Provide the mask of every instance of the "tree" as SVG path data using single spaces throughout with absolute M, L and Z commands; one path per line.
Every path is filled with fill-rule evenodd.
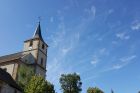
M 55 93 L 54 86 L 54 85 L 47 81 L 46 92 L 47 93 Z
M 24 91 L 25 85 L 27 85 L 27 84 L 31 78 L 31 77 L 35 75 L 34 70 L 31 66 L 22 65 L 19 67 L 18 74 L 18 81 L 17 82 Z
M 102 90 L 96 87 L 89 87 L 87 91 L 87 93 L 104 93 Z
M 35 75 L 36 76 L 32 76 L 31 79 L 24 89 L 24 92 L 27 93 L 55 93 L 54 86 L 54 85 L 44 79 L 43 77 Z
M 63 90 L 63 93 L 80 93 L 81 90 L 82 92 L 81 85 L 82 87 L 82 83 L 80 77 L 80 76 L 75 73 L 71 74 L 62 74 L 60 78 L 60 81 L 59 81 L 61 85 L 61 89 Z
M 36 76 L 32 76 L 31 80 L 29 82 L 26 86 L 24 90 L 25 93 L 45 93 L 46 91 L 46 89 L 47 83 L 43 77 L 35 75 Z

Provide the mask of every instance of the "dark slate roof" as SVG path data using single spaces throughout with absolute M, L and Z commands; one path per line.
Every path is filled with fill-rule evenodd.
M 22 91 L 22 90 L 19 86 L 14 80 L 9 73 L 8 73 L 0 68 L 0 80 L 6 83 L 12 87 L 18 89 L 16 90 Z
M 0 59 L 0 63 L 12 60 L 18 59 L 22 57 L 23 56 L 23 52 L 17 52 L 19 53 L 9 54 L 11 55 L 1 56 Z
M 42 35 L 41 32 L 40 21 L 35 31 L 35 33 L 33 37 L 34 38 L 39 38 L 43 41 Z
M 41 30 L 40 22 L 39 22 L 37 27 L 33 36 L 34 37 L 23 42 L 25 42 L 30 41 L 36 39 L 40 39 L 43 43 L 44 41 L 44 45 L 45 43 L 48 48 L 48 46 L 45 42 L 42 37 Z

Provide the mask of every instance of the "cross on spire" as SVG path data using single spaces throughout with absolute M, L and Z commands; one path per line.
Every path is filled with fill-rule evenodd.
M 41 21 L 41 16 L 39 16 L 38 18 L 39 24 Z

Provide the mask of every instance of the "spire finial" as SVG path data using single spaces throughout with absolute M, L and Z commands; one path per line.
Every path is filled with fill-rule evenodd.
M 39 16 L 38 18 L 38 22 L 40 25 L 41 20 L 41 16 Z

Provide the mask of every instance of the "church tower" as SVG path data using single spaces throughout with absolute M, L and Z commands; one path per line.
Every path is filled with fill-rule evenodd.
M 23 61 L 29 64 L 32 64 L 34 68 L 35 72 L 35 74 L 40 75 L 44 77 L 46 76 L 46 71 L 47 55 L 47 50 L 48 46 L 45 42 L 42 37 L 41 31 L 40 22 L 39 22 L 37 27 L 33 36 L 34 37 L 28 40 L 24 41 L 24 47 L 23 51 L 25 52 L 22 52 L 26 55 L 29 55 L 23 59 Z

